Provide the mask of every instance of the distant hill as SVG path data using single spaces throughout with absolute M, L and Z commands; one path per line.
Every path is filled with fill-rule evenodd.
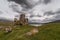
M 52 23 L 60 23 L 60 20 L 55 20 L 57 21 L 49 22 Z
M 29 24 L 43 24 L 54 23 L 60 23 L 60 20 L 56 20 L 51 22 L 45 23 L 41 23 L 33 22 L 29 22 Z
M 0 22 L 13 22 L 11 20 L 5 19 L 0 19 Z

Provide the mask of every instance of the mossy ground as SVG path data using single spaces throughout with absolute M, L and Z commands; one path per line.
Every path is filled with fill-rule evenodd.
M 50 24 L 45 24 L 39 27 L 38 26 L 39 33 L 35 35 L 31 36 L 24 36 L 25 33 L 28 32 L 33 28 L 36 28 L 33 26 L 27 26 L 29 25 L 21 26 L 17 26 L 14 28 L 13 28 L 12 32 L 8 33 L 6 33 L 2 30 L 0 30 L 0 40 L 60 40 L 60 23 L 48 23 Z M 6 22 L 4 25 L 5 27 Z M 13 27 L 13 26 L 12 25 L 12 27 Z

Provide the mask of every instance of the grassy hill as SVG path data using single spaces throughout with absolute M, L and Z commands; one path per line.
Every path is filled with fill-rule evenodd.
M 29 25 L 21 26 L 17 26 L 14 28 L 13 28 L 12 32 L 8 33 L 6 33 L 2 30 L 0 30 L 0 40 L 60 40 L 60 23 L 47 23 L 49 24 L 45 24 L 39 27 L 38 28 L 39 31 L 38 34 L 31 36 L 27 36 L 23 35 L 27 32 L 29 32 L 32 28 L 36 28 L 33 26 L 27 26 Z M 5 22 L 5 24 L 6 24 L 6 23 Z M 12 25 L 12 27 L 13 27 L 13 26 Z

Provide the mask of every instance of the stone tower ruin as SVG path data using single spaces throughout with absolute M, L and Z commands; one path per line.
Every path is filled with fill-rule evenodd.
M 25 18 L 25 14 L 21 14 L 19 19 L 20 23 L 20 25 L 27 25 L 28 23 L 28 18 Z
M 23 13 L 21 13 L 19 17 L 19 20 L 16 19 L 18 18 L 14 18 L 14 25 L 27 25 L 28 23 L 28 18 L 25 17 L 27 16 Z

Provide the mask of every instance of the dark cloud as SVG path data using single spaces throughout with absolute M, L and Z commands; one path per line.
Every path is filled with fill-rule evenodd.
M 48 19 L 50 18 L 46 18 L 41 22 L 43 23 L 47 23 L 51 22 L 56 21 L 56 18 L 52 18 Z M 57 20 L 58 20 L 58 19 L 57 18 Z
M 60 15 L 58 15 L 54 18 L 57 20 L 60 20 Z
M 60 14 L 60 8 L 54 13 L 56 13 Z
M 17 2 L 15 3 L 21 4 L 24 8 L 24 4 L 26 8 L 31 8 L 33 6 L 31 5 L 26 1 L 28 0 L 8 0 L 9 2 L 12 1 Z
M 15 3 L 21 4 L 25 3 L 26 5 L 26 0 L 8 0 L 9 2 L 12 1 L 17 2 Z
M 31 15 L 30 18 L 35 17 L 41 17 L 41 15 Z
M 13 11 L 20 13 L 20 11 L 18 7 L 18 5 L 15 5 L 13 4 L 8 6 L 13 9 Z
M 45 12 L 44 15 L 50 16 L 48 15 L 54 15 L 55 13 L 51 11 L 47 11 L 49 12 Z
M 45 5 L 46 4 L 47 4 L 51 2 L 51 0 L 45 0 L 43 1 Z
M 56 12 L 56 13 L 60 13 L 60 10 Z

